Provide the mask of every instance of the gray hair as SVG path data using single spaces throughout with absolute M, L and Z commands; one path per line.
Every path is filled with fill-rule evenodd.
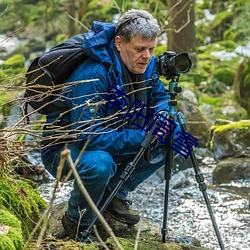
M 160 29 L 157 20 L 148 12 L 144 10 L 137 10 L 133 9 L 126 12 L 120 17 L 116 26 L 116 36 L 120 36 L 126 43 L 130 42 L 135 35 L 139 35 L 143 38 L 148 40 L 152 40 L 156 38 L 160 33 Z

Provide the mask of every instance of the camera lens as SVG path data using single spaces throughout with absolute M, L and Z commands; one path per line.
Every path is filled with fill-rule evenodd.
M 187 54 L 185 53 L 181 53 L 183 54 L 179 54 L 174 58 L 175 62 L 174 63 L 176 71 L 180 73 L 185 73 L 190 70 L 191 65 L 191 61 Z

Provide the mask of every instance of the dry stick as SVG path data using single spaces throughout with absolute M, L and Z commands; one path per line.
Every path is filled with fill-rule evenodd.
M 71 157 L 70 150 L 68 149 L 64 149 L 61 153 L 61 157 L 67 159 L 74 176 L 75 180 L 77 183 L 80 190 L 84 196 L 90 207 L 95 213 L 107 232 L 113 239 L 115 244 L 118 248 L 120 250 L 124 250 L 122 246 L 120 244 L 113 232 L 111 228 L 106 221 L 98 209 L 90 196 L 78 174 L 73 161 Z
M 139 242 L 139 238 L 141 230 L 141 226 L 142 224 L 141 220 L 140 220 L 137 233 L 135 241 L 134 250 L 137 250 L 138 248 Z
M 62 170 L 66 159 L 62 157 L 61 156 L 57 171 L 56 180 L 52 195 L 52 198 L 51 198 L 47 208 L 43 215 L 42 215 L 40 219 L 31 233 L 24 247 L 23 246 L 23 250 L 27 248 L 30 242 L 38 229 L 42 223 L 43 222 L 44 222 L 39 235 L 37 243 L 37 247 L 40 247 L 43 237 L 47 227 L 48 222 L 50 217 L 53 204 L 55 197 L 56 191 L 58 187 L 60 178 L 61 178 Z
M 102 239 L 98 232 L 98 231 L 95 225 L 93 227 L 94 232 L 102 246 L 103 246 L 105 250 L 109 250 L 109 248 L 108 247 Z

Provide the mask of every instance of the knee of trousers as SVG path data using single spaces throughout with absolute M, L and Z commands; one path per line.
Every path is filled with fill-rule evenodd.
M 117 167 L 111 155 L 108 153 L 104 151 L 88 151 L 83 154 L 82 159 L 79 163 L 77 168 L 80 175 L 85 177 L 84 178 L 84 179 L 88 178 L 89 179 L 94 179 L 97 181 L 107 181 L 115 174 Z

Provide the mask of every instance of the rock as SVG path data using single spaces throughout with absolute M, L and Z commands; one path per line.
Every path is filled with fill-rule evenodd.
M 175 189 L 183 188 L 184 187 L 190 185 L 190 179 L 191 175 L 193 178 L 193 169 L 189 168 L 189 169 L 184 170 L 177 173 L 172 176 L 170 184 L 170 188 Z
M 213 151 L 214 157 L 217 161 L 227 157 L 238 156 L 240 155 L 250 157 L 250 120 L 241 120 L 243 121 L 233 122 L 223 125 L 216 125 L 211 128 L 211 138 L 209 147 Z
M 187 129 L 188 133 L 198 139 L 199 147 L 204 147 L 208 142 L 209 136 L 208 138 L 210 125 L 209 123 L 205 118 L 197 106 L 190 102 L 186 101 L 181 101 L 180 109 L 183 114 L 185 118 L 185 122 Z
M 242 158 L 233 158 L 229 157 L 219 162 L 213 172 L 213 183 L 216 184 L 227 183 L 233 180 L 244 179 L 250 179 L 250 158 L 240 157 Z
M 191 237 L 181 236 L 179 235 L 177 236 L 172 232 L 169 233 L 169 237 L 166 238 L 166 243 L 162 243 L 161 229 L 153 224 L 149 220 L 141 219 L 140 223 L 134 226 L 129 226 L 125 224 L 119 222 L 113 219 L 112 217 L 105 215 L 106 220 L 112 229 L 112 230 L 124 248 L 125 249 L 134 249 L 135 240 L 138 236 L 138 232 L 140 232 L 138 242 L 140 249 L 169 250 L 179 249 L 182 250 L 210 250 L 200 246 L 200 241 L 195 238 Z M 47 235 L 43 242 L 45 246 L 47 241 L 55 247 L 57 244 L 67 246 L 68 248 L 59 248 L 62 249 L 70 249 L 68 243 L 69 245 L 69 241 L 73 250 L 73 245 L 78 246 L 86 243 L 78 243 L 64 239 L 57 239 L 56 236 L 61 235 L 64 230 L 61 223 L 61 217 L 65 212 L 68 205 L 64 202 L 53 206 L 51 215 L 51 219 L 47 231 Z M 112 238 L 108 237 L 110 238 L 105 239 L 107 244 L 112 248 L 109 249 L 114 249 L 114 244 Z M 94 244 L 93 249 L 104 249 L 99 244 L 99 248 L 96 243 L 92 243 L 88 245 Z M 92 249 L 89 245 L 88 249 Z

